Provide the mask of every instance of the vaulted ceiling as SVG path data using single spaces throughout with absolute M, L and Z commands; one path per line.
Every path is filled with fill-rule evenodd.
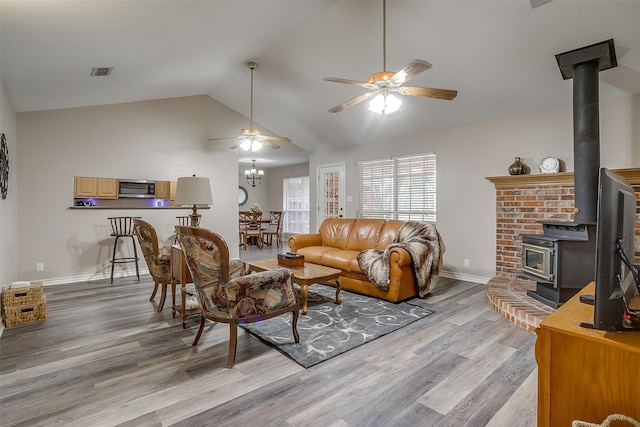
M 571 81 L 563 81 L 556 62 L 555 54 L 614 38 L 619 67 L 600 73 L 600 99 L 640 93 L 640 1 L 619 0 L 555 0 L 534 8 L 529 0 L 415 0 L 387 0 L 387 70 L 398 71 L 414 59 L 428 60 L 434 67 L 413 79 L 411 85 L 459 90 L 457 98 L 451 101 L 406 96 L 400 113 L 386 118 L 368 111 L 365 102 L 333 115 L 326 110 L 363 93 L 363 88 L 322 81 L 325 76 L 364 81 L 383 68 L 382 0 L 249 0 L 217 1 L 169 0 L 165 1 L 65 0 L 0 0 L 1 76 L 14 108 L 19 112 L 105 104 L 206 94 L 245 116 L 250 117 L 249 73 L 246 64 L 250 59 L 259 63 L 254 79 L 254 122 L 275 134 L 291 138 L 295 144 L 313 153 L 322 143 L 338 147 L 369 143 L 482 121 L 571 106 Z M 262 150 L 258 156 L 274 156 L 274 165 L 298 163 L 306 157 L 289 150 Z M 95 66 L 114 66 L 110 77 L 94 78 L 88 75 Z

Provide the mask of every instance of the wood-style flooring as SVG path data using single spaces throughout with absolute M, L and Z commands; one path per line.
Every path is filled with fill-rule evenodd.
M 172 318 L 170 300 L 161 314 L 155 311 L 156 305 L 148 300 L 153 285 L 147 275 L 140 283 L 133 278 L 116 279 L 112 286 L 108 280 L 44 287 L 47 299 L 47 320 L 5 329 L 0 341 L 0 426 L 419 426 L 535 426 L 537 373 L 534 355 L 535 336 L 504 319 L 489 307 L 484 285 L 442 278 L 431 296 L 420 302 L 437 313 L 307 370 L 240 329 L 236 366 L 226 370 L 228 325 L 207 326 L 198 347 L 190 346 L 197 330 L 197 318 L 190 318 L 187 329 L 182 329 L 180 318 Z M 275 257 L 275 249 L 240 251 L 243 259 Z

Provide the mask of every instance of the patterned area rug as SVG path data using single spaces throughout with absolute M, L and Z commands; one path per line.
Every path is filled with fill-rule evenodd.
M 433 313 L 433 311 L 403 302 L 397 304 L 345 291 L 341 291 L 342 305 L 335 305 L 335 288 L 324 285 L 314 285 L 309 288 L 308 305 L 308 315 L 299 314 L 298 327 L 301 343 L 295 344 L 291 327 L 291 315 L 280 316 L 256 323 L 240 325 L 246 330 L 263 341 L 272 345 L 302 366 L 308 368 L 392 332 Z

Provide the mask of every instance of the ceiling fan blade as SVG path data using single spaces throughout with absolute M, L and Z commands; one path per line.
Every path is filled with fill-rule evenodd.
M 416 59 L 396 73 L 390 79 L 395 83 L 401 84 L 413 78 L 419 74 L 431 68 L 432 66 L 429 62 L 417 59 Z
M 232 137 L 224 137 L 212 138 L 208 138 L 207 141 L 210 141 L 225 140 L 238 138 L 238 136 L 234 136 Z
M 280 146 L 277 144 L 271 141 L 270 141 L 263 137 L 260 141 L 261 143 L 269 148 L 274 149 L 280 149 Z
M 339 105 L 328 110 L 331 113 L 336 113 L 344 110 L 345 109 L 364 101 L 371 97 L 374 93 L 372 92 L 368 92 L 368 93 L 361 95 L 343 103 Z
M 229 147 L 231 149 L 235 149 L 239 148 L 242 142 L 243 141 L 238 141 L 236 142 Z
M 446 100 L 453 100 L 457 95 L 457 90 L 451 90 L 443 89 L 420 87 L 414 87 L 408 86 L 398 88 L 398 91 L 400 94 L 412 96 L 421 96 Z
M 275 141 L 286 142 L 291 142 L 291 139 L 290 139 L 286 137 L 273 136 L 267 135 L 262 135 L 262 139 L 266 139 Z
M 371 88 L 372 85 L 370 83 L 351 80 L 333 77 L 330 77 L 322 79 L 325 81 L 340 83 L 354 85 L 367 88 Z

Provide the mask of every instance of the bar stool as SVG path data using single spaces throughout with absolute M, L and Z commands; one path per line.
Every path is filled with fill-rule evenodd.
M 116 263 L 124 263 L 135 262 L 137 279 L 140 280 L 137 251 L 135 240 L 136 240 L 133 220 L 142 218 L 140 217 L 109 217 L 109 219 L 112 229 L 111 237 L 115 237 L 112 259 L 110 260 L 111 264 L 111 284 L 113 284 L 114 268 Z M 126 237 L 132 238 L 134 257 L 116 257 L 118 239 Z

